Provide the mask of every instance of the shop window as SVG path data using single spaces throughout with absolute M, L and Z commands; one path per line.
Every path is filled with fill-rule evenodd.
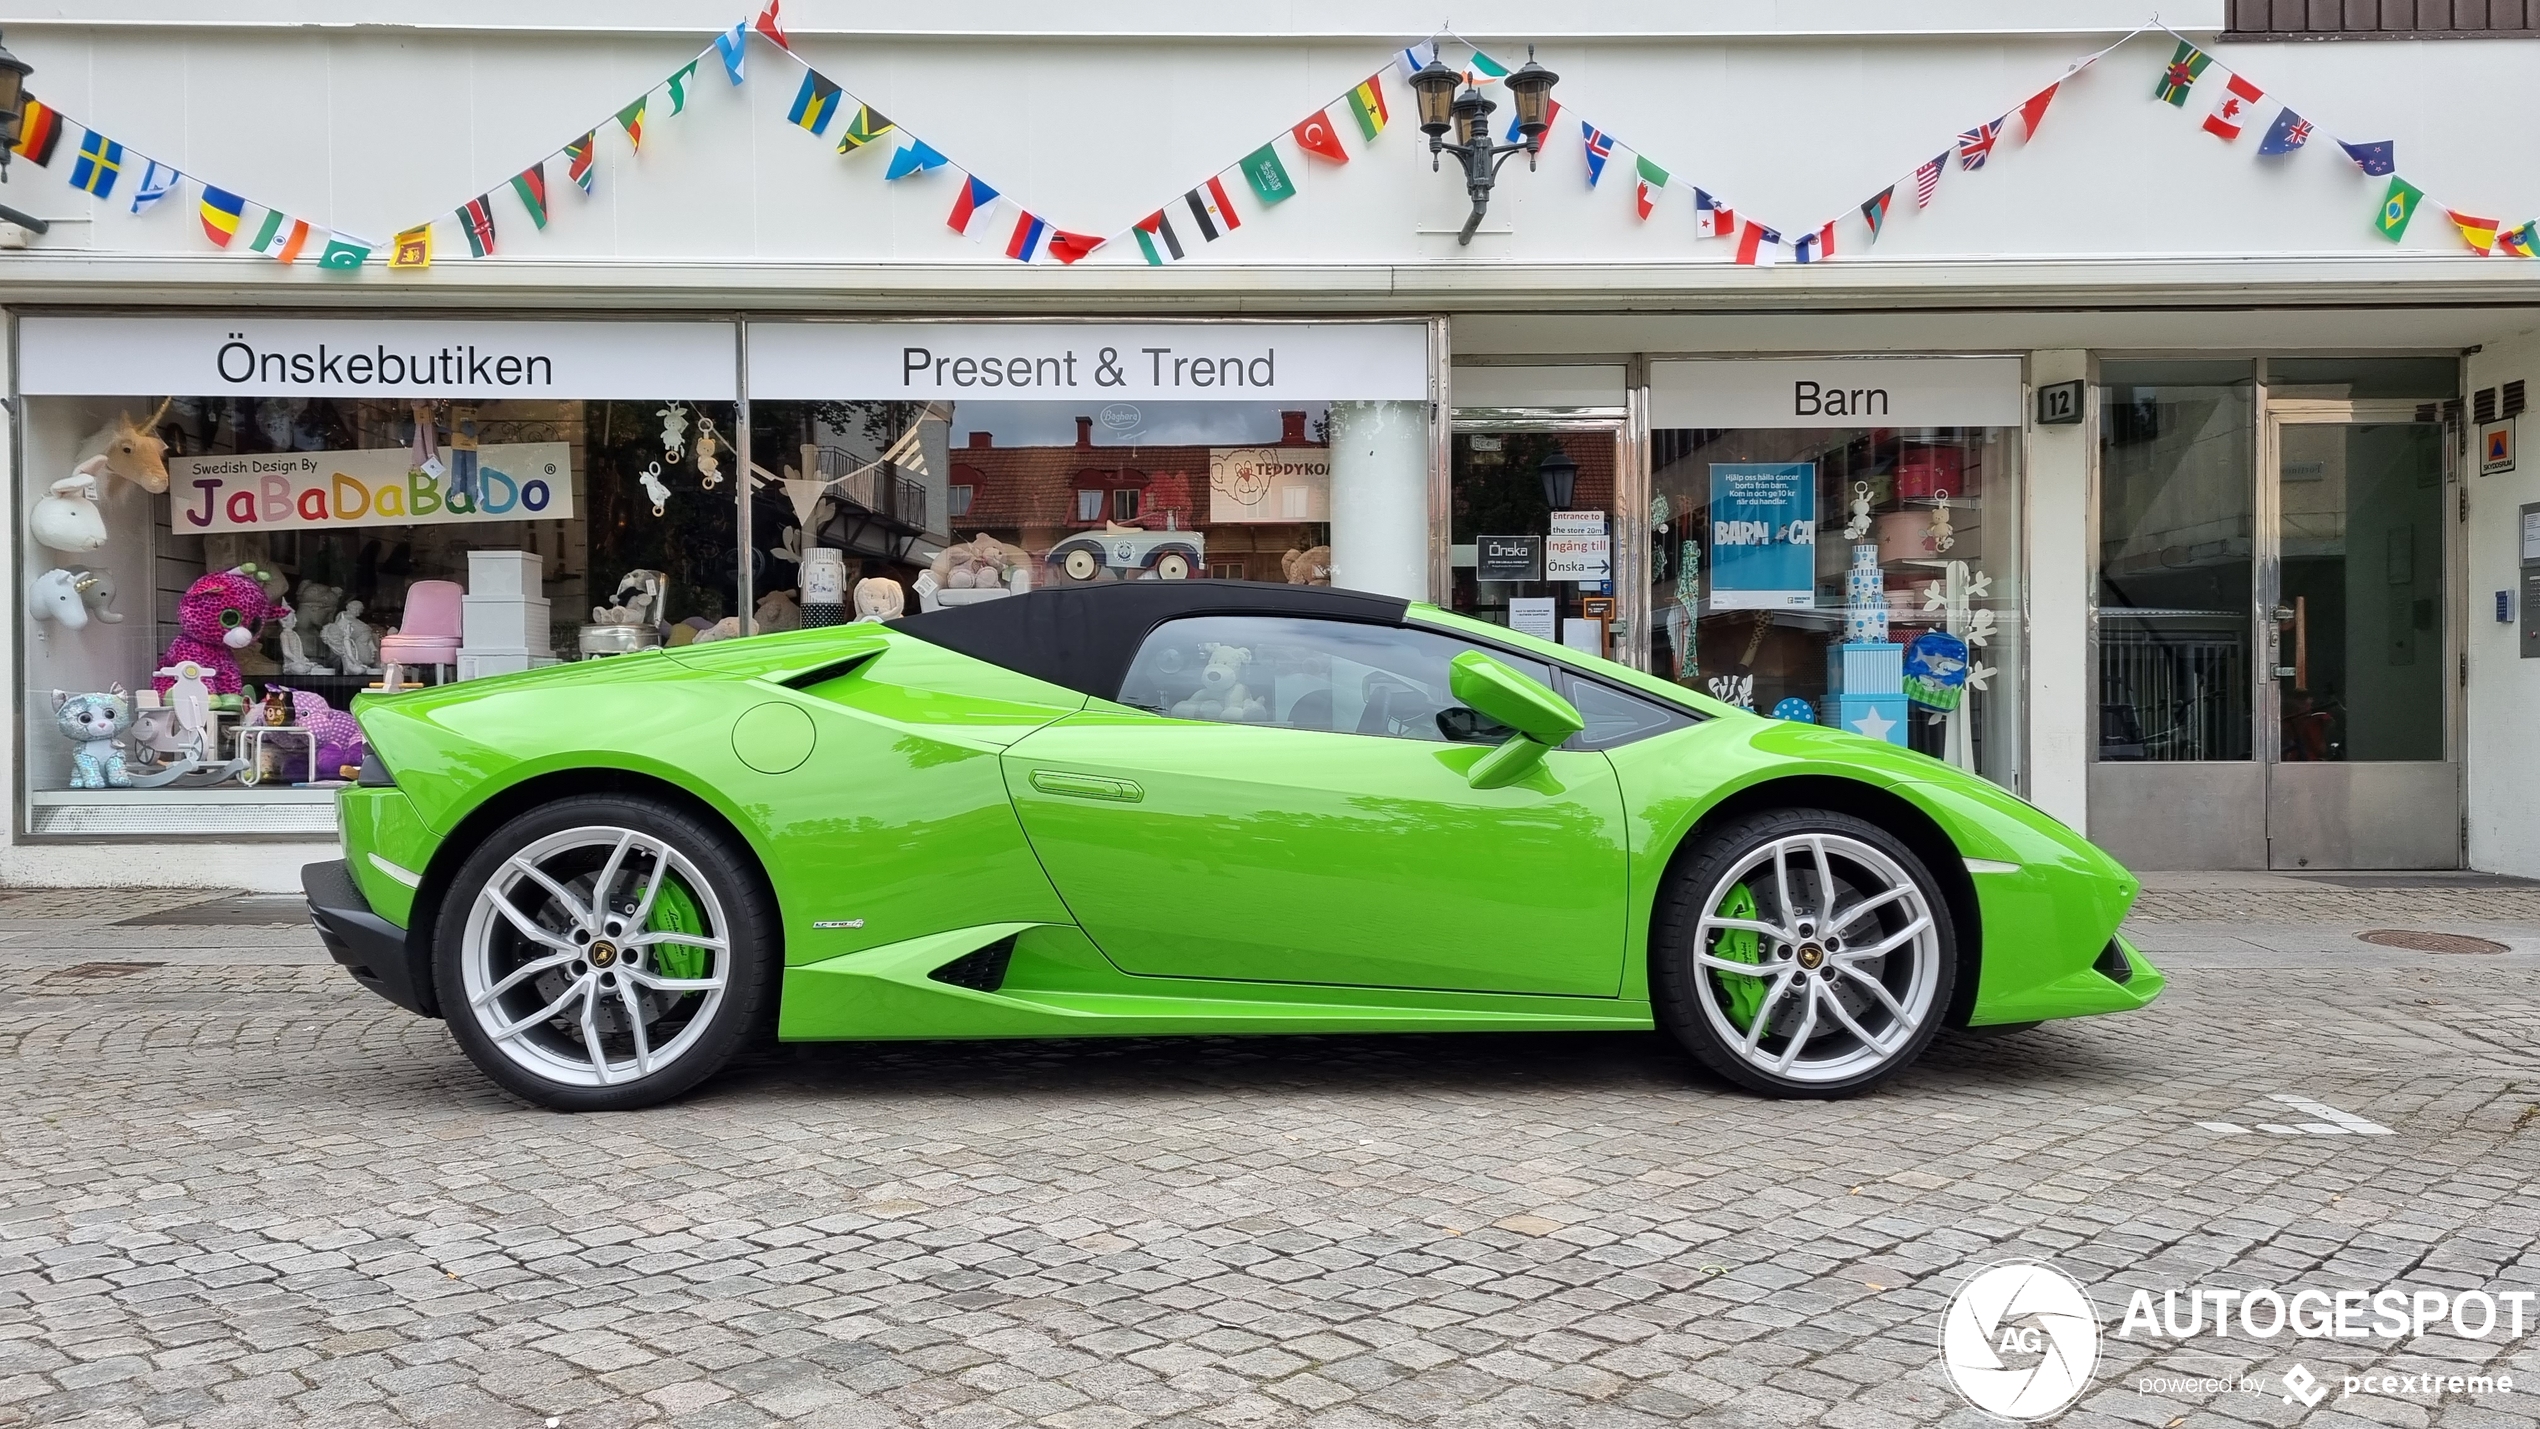
M 2007 359 L 1826 359 L 1654 364 L 1649 528 L 1652 671 L 1759 714 L 1838 726 L 1939 757 L 2016 790 L 2022 786 L 2025 658 L 2020 365 Z
M 966 484 L 949 486 L 947 494 L 947 516 L 957 519 L 969 517 L 976 487 Z

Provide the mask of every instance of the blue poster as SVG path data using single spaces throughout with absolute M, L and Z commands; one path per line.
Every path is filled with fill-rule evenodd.
M 1815 463 L 1740 462 L 1711 464 L 1711 608 L 1715 610 L 1808 609 L 1815 605 Z

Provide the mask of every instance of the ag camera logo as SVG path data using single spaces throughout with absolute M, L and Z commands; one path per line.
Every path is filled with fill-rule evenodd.
M 2083 1287 L 2052 1266 L 2026 1260 L 1991 1265 L 1969 1278 L 1947 1307 L 1941 1337 L 1942 1360 L 1953 1385 L 1977 1409 L 2006 1420 L 2033 1421 L 2063 1411 L 2088 1387 L 2099 1353 L 2099 1316 Z

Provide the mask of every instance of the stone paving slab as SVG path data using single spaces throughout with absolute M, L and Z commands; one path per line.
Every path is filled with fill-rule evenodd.
M 12 1078 L 0 1140 L 0 1425 L 898 1425 L 993 1426 L 1982 1425 L 1937 1366 L 1941 1307 L 1971 1270 L 2011 1255 L 2051 1258 L 2113 1311 L 2136 1288 L 2300 1282 L 2540 1289 L 2540 952 L 2448 957 L 2355 949 L 2345 922 L 2136 919 L 2132 930 L 2174 978 L 2153 1009 L 1989 1039 L 1953 1035 L 1889 1091 L 1845 1103 L 1764 1103 L 1705 1080 L 1654 1036 L 1580 1035 L 926 1043 L 776 1049 L 673 1106 L 627 1115 L 560 1117 L 495 1093 L 431 1024 L 352 986 L 301 929 L 159 928 L 145 945 L 107 938 L 103 923 L 159 901 L 0 898 L 0 1054 Z M 2307 1411 L 2272 1394 L 2182 1391 L 2174 1381 L 2288 1369 L 2285 1342 L 2200 1341 L 2187 1350 L 2112 1338 L 2072 1424 L 2533 1425 L 2540 1396 L 2330 1399 Z M 2413 1343 L 2302 1347 L 2323 1378 L 2373 1365 L 2470 1367 L 2540 1384 L 2534 1335 L 2470 1340 L 2438 1330 Z M 2198 1124 L 2276 1117 L 2272 1092 L 2312 1097 L 2392 1130 L 2390 1136 L 2220 1135 Z M 2540 950 L 2540 923 L 2457 902 L 2442 926 L 2495 927 Z M 103 960 L 156 965 L 66 976 Z

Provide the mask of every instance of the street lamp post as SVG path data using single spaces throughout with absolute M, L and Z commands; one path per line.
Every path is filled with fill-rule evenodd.
M 1531 46 L 1526 64 L 1506 79 L 1517 113 L 1520 142 L 1496 145 L 1490 138 L 1489 118 L 1496 106 L 1470 85 L 1456 92 L 1465 77 L 1436 57 L 1411 77 L 1423 132 L 1427 133 L 1435 172 L 1441 152 L 1455 154 L 1462 164 L 1472 210 L 1458 236 L 1459 245 L 1468 245 L 1485 213 L 1500 165 L 1516 153 L 1526 153 L 1531 169 L 1548 127 L 1549 93 L 1559 77 L 1534 61 Z M 1457 142 L 1445 142 L 1451 131 Z
M 0 183 L 6 183 L 9 158 L 20 136 L 25 100 L 24 80 L 32 73 L 32 66 L 17 57 L 0 44 Z M 49 227 L 48 221 L 0 204 L 0 219 L 35 233 L 44 233 Z

